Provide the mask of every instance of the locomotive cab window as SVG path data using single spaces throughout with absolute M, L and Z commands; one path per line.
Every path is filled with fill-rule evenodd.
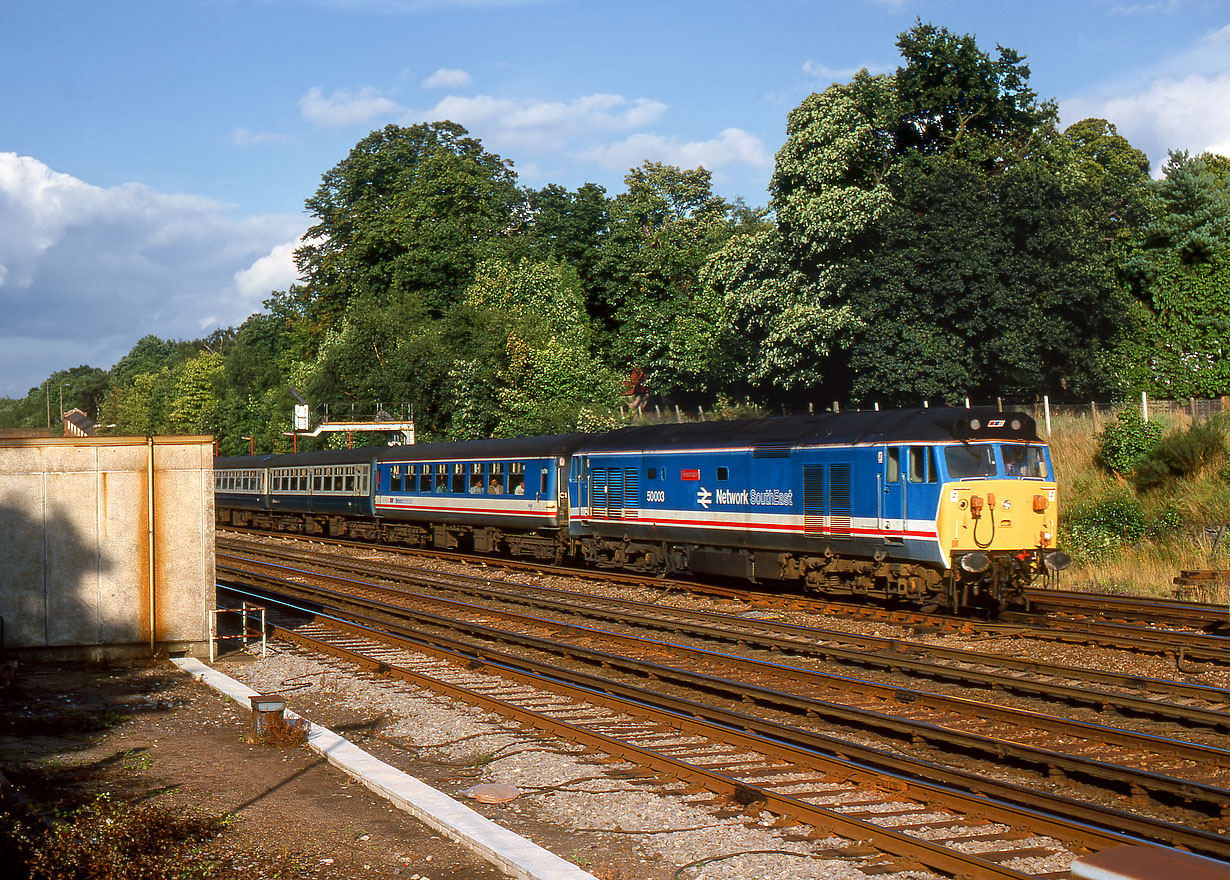
M 994 450 L 992 444 L 964 444 L 960 446 L 952 446 L 944 448 L 944 460 L 949 477 L 956 479 L 974 477 L 994 476 L 998 473 Z
M 1035 478 L 1045 478 L 1047 474 L 1045 458 L 1042 448 L 1020 444 L 1001 444 L 1000 449 L 1001 459 L 1005 475 L 1012 476 Z
M 549 472 L 547 468 L 543 468 L 541 471 L 540 490 L 540 494 L 546 494 L 548 487 L 548 474 Z
M 897 483 L 900 479 L 901 474 L 900 465 L 900 449 L 896 447 L 890 447 L 887 451 L 885 475 L 886 483 Z

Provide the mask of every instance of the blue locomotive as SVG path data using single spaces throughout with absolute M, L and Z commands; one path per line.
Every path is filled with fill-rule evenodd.
M 220 458 L 214 464 L 218 524 L 445 549 L 462 549 L 657 573 L 689 573 L 798 584 L 818 592 L 899 599 L 922 607 L 995 608 L 1021 603 L 1024 588 L 1045 572 L 1067 566 L 1067 555 L 1056 547 L 1057 497 L 1049 451 L 1028 414 L 984 409 L 927 408 L 632 427 L 603 434 L 579 434 L 308 453 Z

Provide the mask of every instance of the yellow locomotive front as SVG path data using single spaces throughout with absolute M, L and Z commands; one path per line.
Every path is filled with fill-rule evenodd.
M 1023 604 L 1023 590 L 1044 572 L 1061 570 L 1070 563 L 1067 554 L 1057 548 L 1058 499 L 1047 445 L 1037 442 L 968 442 L 942 448 L 945 478 L 937 516 L 937 533 L 940 545 L 948 557 L 953 597 L 958 597 L 962 607 L 981 604 L 998 606 Z

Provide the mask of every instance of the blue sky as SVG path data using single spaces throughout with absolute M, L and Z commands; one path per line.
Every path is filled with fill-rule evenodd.
M 295 278 L 290 253 L 310 222 L 302 207 L 325 173 L 370 131 L 388 124 L 453 119 L 514 165 L 522 186 L 601 184 L 615 196 L 628 169 L 647 159 L 712 170 L 719 194 L 764 206 L 774 154 L 783 142 L 787 114 L 806 96 L 858 71 L 891 72 L 899 63 L 895 40 L 918 19 L 974 35 L 985 52 L 1002 43 L 1026 55 L 1038 95 L 1057 100 L 1065 124 L 1090 116 L 1107 117 L 1158 166 L 1169 148 L 1230 153 L 1230 3 L 1207 0 L 1079 0 L 1012 3 L 989 0 L 621 0 L 0 0 L 0 396 L 22 396 L 52 371 L 83 363 L 108 368 L 144 334 L 191 339 L 240 322 Z

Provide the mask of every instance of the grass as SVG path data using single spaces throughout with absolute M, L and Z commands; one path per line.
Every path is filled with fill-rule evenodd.
M 1116 493 L 1128 493 L 1138 502 L 1143 518 L 1145 535 L 1096 558 L 1084 558 L 1075 551 L 1073 566 L 1059 576 L 1060 587 L 1166 597 L 1174 595 L 1173 579 L 1180 571 L 1230 567 L 1230 531 L 1216 549 L 1209 530 L 1230 524 L 1230 468 L 1223 457 L 1211 461 L 1197 474 L 1139 493 L 1125 477 L 1107 472 L 1095 460 L 1099 431 L 1114 420 L 1105 415 L 1095 421 L 1090 415 L 1055 417 L 1049 439 L 1060 501 L 1061 535 L 1068 513 Z M 1160 420 L 1166 433 L 1185 429 L 1191 425 L 1191 417 L 1178 412 Z M 1215 584 L 1201 601 L 1230 601 L 1230 588 Z

